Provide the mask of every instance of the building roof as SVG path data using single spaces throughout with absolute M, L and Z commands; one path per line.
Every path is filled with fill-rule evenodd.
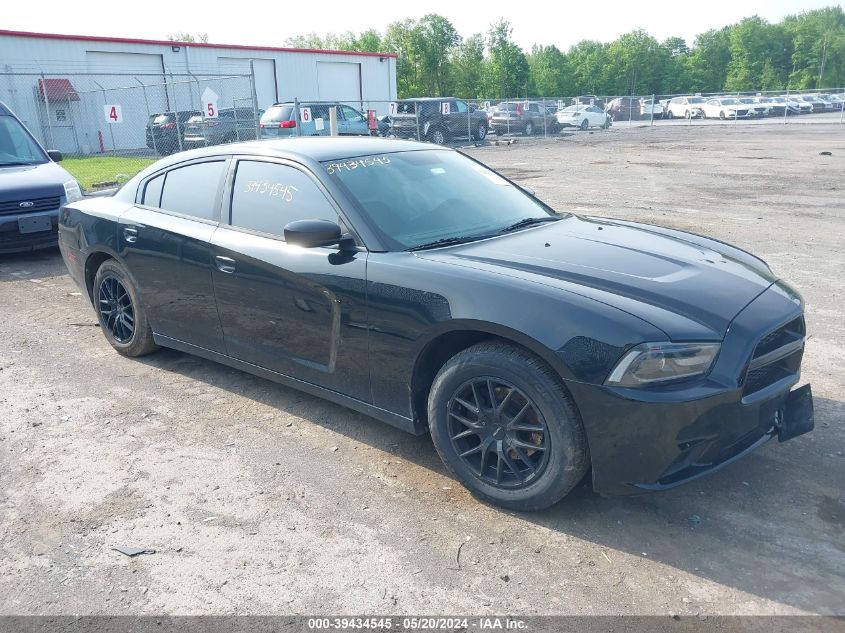
M 47 101 L 79 101 L 80 99 L 75 89 L 68 78 L 42 78 L 38 80 L 38 89 L 39 95 L 43 100 L 46 96 Z
M 336 55 L 349 55 L 371 57 L 397 58 L 397 53 L 314 49 L 302 48 L 257 46 L 234 44 L 219 44 L 200 42 L 183 42 L 167 40 L 161 40 L 74 35 L 5 30 L 0 29 L 0 36 L 7 36 L 79 41 L 158 45 L 244 50 L 256 50 L 272 52 L 313 53 Z

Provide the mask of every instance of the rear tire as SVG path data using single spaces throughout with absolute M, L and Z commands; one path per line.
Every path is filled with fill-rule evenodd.
M 488 132 L 486 124 L 478 124 L 475 134 L 473 135 L 473 139 L 477 141 L 483 141 L 485 138 Z
M 92 292 L 94 306 L 102 330 L 107 340 L 118 353 L 128 357 L 136 357 L 148 354 L 158 349 L 153 339 L 153 334 L 137 292 L 131 279 L 124 267 L 114 259 L 108 259 L 101 265 L 95 276 Z
M 529 121 L 527 122 L 526 122 L 524 126 L 523 133 L 526 136 L 532 136 L 534 133 L 534 127 L 533 122 Z
M 433 143 L 437 145 L 445 145 L 448 141 L 448 137 L 446 131 L 441 127 L 436 127 L 428 133 L 428 140 Z
M 671 110 L 668 110 L 666 114 L 666 118 L 671 120 L 672 119 L 674 118 L 674 114 L 673 113 Z
M 444 464 L 474 495 L 490 503 L 518 511 L 539 510 L 553 505 L 573 489 L 583 478 L 589 468 L 589 453 L 585 433 L 576 408 L 559 378 L 543 361 L 526 351 L 501 342 L 484 342 L 471 347 L 455 355 L 441 368 L 434 380 L 428 399 L 428 415 L 433 442 Z

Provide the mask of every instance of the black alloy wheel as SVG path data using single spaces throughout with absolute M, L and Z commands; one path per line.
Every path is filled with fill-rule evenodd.
M 549 458 L 549 434 L 547 425 L 536 405 L 519 389 L 499 378 L 481 377 L 469 380 L 457 389 L 448 404 L 448 423 L 450 440 L 456 453 L 482 481 L 498 487 L 514 489 L 529 485 L 543 473 Z
M 527 511 L 545 508 L 557 502 L 572 490 L 589 470 L 590 458 L 584 429 L 577 409 L 560 377 L 543 360 L 527 351 L 497 339 L 477 344 L 456 354 L 443 365 L 435 377 L 428 396 L 427 416 L 432 439 L 438 454 L 452 474 L 476 496 L 488 502 L 514 510 Z
M 98 291 L 98 308 L 101 317 L 101 321 L 117 343 L 126 344 L 131 341 L 135 330 L 135 312 L 132 300 L 127 290 L 115 276 L 110 275 L 101 279 Z
M 101 264 L 96 273 L 90 291 L 93 304 L 104 336 L 114 349 L 124 356 L 133 357 L 145 355 L 158 349 L 142 303 L 130 275 L 121 263 L 113 259 L 108 259 Z

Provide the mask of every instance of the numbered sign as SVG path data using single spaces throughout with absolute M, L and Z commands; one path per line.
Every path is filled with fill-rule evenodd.
M 311 107 L 300 107 L 300 118 L 303 123 L 311 123 L 312 119 Z
M 490 110 L 491 106 L 491 105 L 490 101 L 484 101 L 483 108 L 485 110 Z
M 441 114 L 445 115 L 449 115 L 450 113 L 450 103 L 448 102 L 441 102 Z
M 397 114 L 397 103 L 395 102 L 390 102 L 388 105 L 388 113 L 391 117 Z
M 314 122 L 316 130 L 321 131 L 325 129 L 324 119 L 320 117 L 314 119 Z
M 106 121 L 109 123 L 123 123 L 122 109 L 119 104 L 104 105 L 104 110 Z
M 377 111 L 374 109 L 367 109 L 367 115 L 368 129 L 372 131 L 377 129 Z
M 566 102 L 563 100 L 558 100 L 556 105 L 558 110 L 563 110 L 566 106 Z
M 218 111 L 217 102 L 219 97 L 209 86 L 202 92 L 203 113 L 204 118 L 212 118 L 210 119 L 218 118 Z

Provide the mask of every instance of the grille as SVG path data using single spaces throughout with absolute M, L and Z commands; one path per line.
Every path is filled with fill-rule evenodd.
M 744 380 L 743 397 L 755 393 L 783 379 L 799 374 L 803 350 L 803 344 L 805 332 L 805 323 L 803 317 L 799 317 L 785 325 L 765 335 L 757 344 Z
M 29 207 L 20 207 L 21 201 L 0 202 L 0 215 L 5 215 L 29 213 L 57 209 L 60 204 L 60 196 L 27 200 L 34 205 Z

